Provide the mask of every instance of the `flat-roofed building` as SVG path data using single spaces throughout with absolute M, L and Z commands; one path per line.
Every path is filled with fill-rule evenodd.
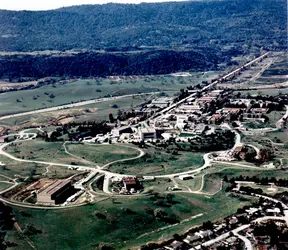
M 57 180 L 52 183 L 48 186 L 43 189 L 40 189 L 37 195 L 37 203 L 45 205 L 53 205 L 58 204 L 66 200 L 69 196 L 70 192 L 73 188 L 71 184 L 71 180 L 67 179 L 63 180 Z
M 111 132 L 113 136 L 119 136 L 124 133 L 133 133 L 133 131 L 131 127 L 129 126 L 121 126 L 123 127 L 119 127 L 112 129 L 112 131 Z
M 253 113 L 257 113 L 255 114 L 259 113 L 257 114 L 261 113 L 259 114 L 265 114 L 270 110 L 267 108 L 252 108 L 251 111 Z
M 146 128 L 140 128 L 139 133 L 139 134 L 141 141 L 143 141 L 147 139 L 154 139 L 158 138 L 156 136 L 156 130 L 153 128 L 150 127 Z

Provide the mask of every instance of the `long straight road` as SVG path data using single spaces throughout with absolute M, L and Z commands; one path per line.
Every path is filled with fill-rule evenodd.
M 11 118 L 24 116 L 27 115 L 31 115 L 35 114 L 48 112 L 71 108 L 76 107 L 92 104 L 104 102 L 114 100 L 120 99 L 128 97 L 138 96 L 156 94 L 161 92 L 146 92 L 148 93 L 133 94 L 118 96 L 103 98 L 96 99 L 84 101 L 79 102 L 70 104 L 63 105 L 47 108 L 31 111 L 23 112 L 15 114 L 8 115 L 0 117 L 0 120 L 3 120 Z

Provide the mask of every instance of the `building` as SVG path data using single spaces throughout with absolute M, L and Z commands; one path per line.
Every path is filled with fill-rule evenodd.
M 153 100 L 152 99 L 151 105 L 154 106 L 154 105 L 158 107 L 165 107 L 169 106 L 170 102 L 171 104 L 172 98 L 158 98 Z
M 216 99 L 218 99 L 214 96 L 206 96 L 199 98 L 198 101 L 199 104 L 209 103 Z
M 245 108 L 232 108 L 226 107 L 222 109 L 223 113 L 237 113 L 241 111 L 247 109 Z
M 223 91 L 224 90 L 214 90 L 212 91 L 211 91 L 209 95 L 215 97 L 219 96 Z
M 43 188 L 45 189 L 40 189 L 38 193 L 37 194 L 37 203 L 45 205 L 54 205 L 59 204 L 65 202 L 67 198 L 71 195 L 71 191 L 74 189 L 71 184 L 71 180 L 67 179 L 63 180 L 57 180 L 55 181 L 47 187 Z
M 243 145 L 237 145 L 233 150 L 233 154 L 236 154 L 241 152 L 243 148 Z
M 139 189 L 139 180 L 138 182 L 137 178 L 133 177 L 125 177 L 122 179 L 124 186 L 124 188 L 128 191 L 130 191 L 132 189 L 136 190 Z
M 187 244 L 185 242 L 175 241 L 177 240 L 173 241 L 170 245 L 164 247 L 165 249 L 172 250 L 187 250 L 192 248 Z
M 140 128 L 139 131 L 140 140 L 143 141 L 149 139 L 154 139 L 158 138 L 156 136 L 156 130 L 153 128 L 149 127 L 147 128 Z
M 180 175 L 179 178 L 181 180 L 186 180 L 193 179 L 193 176 L 191 175 L 186 174 L 188 175 Z
M 220 124 L 223 118 L 224 117 L 220 114 L 213 114 L 210 118 L 209 117 L 207 121 L 208 123 L 209 124 Z
M 200 111 L 201 109 L 201 107 L 197 105 L 182 105 L 179 107 L 179 111 L 182 111 L 184 113 L 190 112 L 191 110 L 191 112 L 196 111 Z
M 190 244 L 201 240 L 202 238 L 200 236 L 194 235 L 187 235 L 187 236 L 183 241 L 187 243 L 188 244 Z
M 201 237 L 201 238 L 205 238 L 210 236 L 214 233 L 210 230 L 205 230 L 207 231 L 200 230 L 200 231 L 195 233 L 195 235 Z
M 267 108 L 253 108 L 252 107 L 251 112 L 256 114 L 259 113 L 257 114 L 261 113 L 259 114 L 265 114 L 270 110 Z
M 122 127 L 114 128 L 111 132 L 112 135 L 115 136 L 119 136 L 124 133 L 133 133 L 133 131 L 131 127 L 129 126 L 124 126 Z

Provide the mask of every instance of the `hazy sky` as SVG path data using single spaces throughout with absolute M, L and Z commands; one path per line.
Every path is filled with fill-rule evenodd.
M 59 8 L 64 6 L 68 6 L 86 4 L 101 4 L 110 2 L 121 3 L 131 3 L 152 2 L 159 2 L 186 1 L 184 0 L 0 0 L 0 9 L 19 10 L 45 10 Z

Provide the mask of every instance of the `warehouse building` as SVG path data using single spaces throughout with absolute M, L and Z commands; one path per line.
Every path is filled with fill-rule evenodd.
M 64 180 L 57 180 L 55 181 L 47 187 L 41 190 L 41 188 L 37 194 L 37 202 L 38 204 L 49 205 L 53 205 L 60 204 L 66 201 L 67 198 L 73 194 L 74 188 L 71 184 L 71 180 L 66 179 Z

